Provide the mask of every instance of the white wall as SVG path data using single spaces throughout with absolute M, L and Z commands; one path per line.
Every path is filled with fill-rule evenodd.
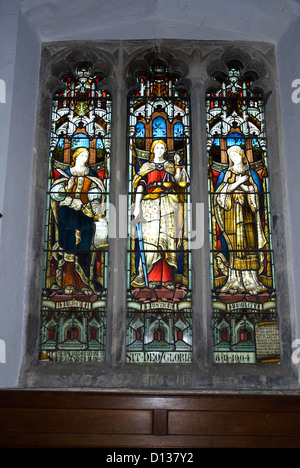
M 9 131 L 11 108 L 13 89 L 14 75 L 14 71 L 16 56 L 16 48 L 18 33 L 18 21 L 19 13 L 17 5 L 13 2 L 7 0 L 0 3 L 0 55 L 1 59 L 0 72 L 0 79 L 4 81 L 5 85 L 5 95 L 0 97 L 0 124 L 1 146 L 0 169 L 0 213 L 3 213 L 3 204 L 5 179 L 9 137 Z M 0 220 L 0 237 L 1 233 L 2 224 Z
M 300 28 L 300 18 L 295 18 L 288 30 L 280 39 L 277 44 L 277 58 L 279 77 L 279 84 L 281 96 L 284 150 L 286 163 L 286 169 L 288 200 L 290 219 L 291 248 L 293 263 L 292 267 L 293 277 L 295 284 L 295 301 L 298 320 L 296 338 L 300 339 L 300 290 L 299 286 L 300 258 L 300 245 L 299 241 L 300 225 L 299 207 L 300 203 L 299 177 L 300 171 L 300 134 L 299 130 L 300 118 Z M 292 87 L 294 80 L 298 80 L 297 87 Z
M 25 282 L 27 266 L 27 239 L 29 218 L 30 188 L 36 101 L 38 78 L 38 72 L 40 49 L 39 42 L 18 11 L 14 2 L 6 1 L 1 3 L 0 16 L 0 29 L 4 36 L 0 44 L 1 50 L 1 57 L 0 72 L 7 83 L 7 91 L 6 104 L 0 104 L 1 157 L 0 162 L 0 204 L 3 215 L 1 219 L 0 270 L 0 338 L 5 342 L 6 364 L 0 364 L 0 386 L 5 387 L 16 386 L 21 362 L 24 339 L 24 307 L 26 295 Z M 2 32 L 2 20 L 5 26 Z
M 149 39 L 154 38 L 208 40 L 253 40 L 271 42 L 275 42 L 279 36 L 289 23 L 299 12 L 299 5 L 297 1 L 289 0 L 157 0 L 90 0 L 86 1 L 78 0 L 69 1 L 63 0 L 27 0 L 22 3 L 22 10 L 25 16 L 34 27 L 42 41 L 46 42 L 56 40 L 93 40 L 116 39 Z

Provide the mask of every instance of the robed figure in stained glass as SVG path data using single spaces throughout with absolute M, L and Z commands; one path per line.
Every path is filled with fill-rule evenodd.
M 228 150 L 229 165 L 227 170 L 221 173 L 216 186 L 214 202 L 216 220 L 222 235 L 222 251 L 217 254 L 217 263 L 221 271 L 228 278 L 221 291 L 229 294 L 246 293 L 254 296 L 267 290 L 258 278 L 263 268 L 264 255 L 262 251 L 267 242 L 263 230 L 261 218 L 263 199 L 260 195 L 261 191 L 259 178 L 255 171 L 250 168 L 243 149 L 239 146 L 232 146 Z
M 53 184 L 50 192 L 52 209 L 54 214 L 57 234 L 57 241 L 53 249 L 55 258 L 58 262 L 58 267 L 56 271 L 56 282 L 52 285 L 52 289 L 60 289 L 67 295 L 82 293 L 88 296 L 101 293 L 101 285 L 94 280 L 93 257 L 93 242 L 95 231 L 95 221 L 100 214 L 104 188 L 103 183 L 96 171 L 90 168 L 88 164 L 89 152 L 86 148 L 77 148 L 73 155 L 72 162 L 67 171 L 60 171 L 61 175 Z
M 178 255 L 177 250 L 181 244 L 183 224 L 183 209 L 178 188 L 182 175 L 182 166 L 179 165 L 180 159 L 179 155 L 175 155 L 175 163 L 167 160 L 167 146 L 163 140 L 155 140 L 151 145 L 149 161 L 142 165 L 133 180 L 133 187 L 135 194 L 135 200 L 133 213 L 135 222 L 141 222 L 142 227 L 143 247 L 145 252 L 144 261 L 141 257 L 137 276 L 132 280 L 132 286 L 140 288 L 147 284 L 150 289 L 162 285 L 168 289 L 175 289 L 175 273 L 177 269 Z
M 40 359 L 44 361 L 67 362 L 103 362 L 105 358 L 108 245 L 108 219 L 111 135 L 111 112 L 112 100 L 109 92 L 103 89 L 101 84 L 104 77 L 100 71 L 92 73 L 93 64 L 81 63 L 74 68 L 73 72 L 62 77 L 62 86 L 53 94 L 51 134 L 49 149 L 46 220 L 44 251 L 44 274 L 41 307 Z
M 240 61 L 230 60 L 226 63 L 228 74 L 216 72 L 214 76 L 216 85 L 207 92 L 206 106 L 208 173 L 212 307 L 213 353 L 215 363 L 237 364 L 280 361 L 280 351 L 274 261 L 273 257 L 271 213 L 270 206 L 270 189 L 268 171 L 268 161 L 271 156 L 267 148 L 265 113 L 265 96 L 254 84 L 259 75 L 255 72 L 248 72 Z
M 191 362 L 192 330 L 191 272 L 190 231 L 191 202 L 190 189 L 190 106 L 188 92 L 176 88 L 181 75 L 169 74 L 167 65 L 164 61 L 155 60 L 150 68 L 137 76 L 137 88 L 130 94 L 129 105 L 129 165 L 128 230 L 126 362 L 182 362 L 180 353 L 184 352 L 185 362 Z M 152 361 L 152 354 L 156 359 Z

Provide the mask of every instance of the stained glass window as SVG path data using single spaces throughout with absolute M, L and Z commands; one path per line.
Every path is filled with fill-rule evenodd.
M 161 61 L 156 61 L 148 73 L 140 74 L 137 79 L 138 86 L 130 96 L 129 103 L 129 207 L 128 225 L 127 324 L 126 363 L 178 363 L 191 362 L 192 354 L 191 264 L 191 258 L 189 246 L 190 194 L 190 110 L 188 91 L 177 88 L 179 76 L 169 73 L 167 65 Z
M 215 363 L 250 363 L 279 361 L 280 357 L 278 323 L 270 214 L 269 180 L 268 175 L 268 158 L 273 156 L 268 153 L 266 137 L 264 107 L 265 103 L 263 94 L 255 88 L 255 73 L 244 73 L 239 62 L 230 62 L 228 66 L 229 72 L 227 76 L 215 73 L 216 87 L 208 92 L 206 98 L 208 173 L 208 183 L 210 214 L 210 245 L 213 322 L 214 359 Z
M 111 98 L 108 92 L 101 88 L 102 74 L 91 74 L 90 64 L 82 64 L 77 67 L 73 76 L 68 76 L 63 79 L 63 88 L 55 93 L 53 100 L 48 182 L 48 189 L 44 257 L 44 272 L 41 319 L 40 359 L 61 362 L 70 361 L 87 362 L 104 360 L 106 336 L 107 252 L 108 247 L 107 230 L 111 134 Z

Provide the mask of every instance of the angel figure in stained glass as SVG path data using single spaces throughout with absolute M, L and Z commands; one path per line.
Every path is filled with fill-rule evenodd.
M 263 205 L 263 196 L 261 196 L 260 180 L 256 172 L 250 168 L 244 150 L 236 145 L 228 148 L 229 168 L 220 174 L 216 187 L 214 200 L 216 219 L 222 235 L 222 251 L 217 254 L 217 263 L 222 272 L 227 277 L 227 281 L 221 291 L 229 294 L 247 293 L 253 296 L 268 290 L 259 279 L 259 275 L 263 269 L 264 254 L 262 250 L 267 243 L 262 225 L 261 216 Z

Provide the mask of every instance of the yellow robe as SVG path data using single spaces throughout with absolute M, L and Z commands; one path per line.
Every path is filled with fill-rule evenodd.
M 261 222 L 259 210 L 259 200 L 257 188 L 250 174 L 249 181 L 243 185 L 249 186 L 249 191 L 245 192 L 239 187 L 232 193 L 229 192 L 229 186 L 236 182 L 237 175 L 233 170 L 228 170 L 225 175 L 224 181 L 217 189 L 215 195 L 215 210 L 216 220 L 225 239 L 229 250 L 229 260 L 221 253 L 217 253 L 217 262 L 221 270 L 228 278 L 226 286 L 222 290 L 227 292 L 228 290 L 237 291 L 253 290 L 259 292 L 265 290 L 264 286 L 259 282 L 258 275 L 262 270 L 263 255 L 261 249 L 266 245 L 266 241 Z M 251 186 L 255 189 L 252 193 L 250 190 Z M 249 176 L 249 169 L 244 170 Z

